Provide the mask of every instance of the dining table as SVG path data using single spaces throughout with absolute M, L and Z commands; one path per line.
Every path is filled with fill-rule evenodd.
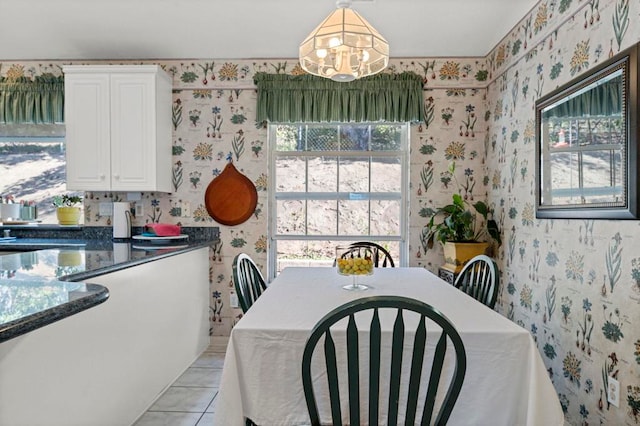
M 334 309 L 352 300 L 377 295 L 403 296 L 419 300 L 434 307 L 451 321 L 461 336 L 466 351 L 467 367 L 461 392 L 447 424 L 453 425 L 521 426 L 528 425 L 560 426 L 565 422 L 558 396 L 533 338 L 527 330 L 457 289 L 426 269 L 420 267 L 376 268 L 372 275 L 358 277 L 359 282 L 369 287 L 363 291 L 348 291 L 342 287 L 351 283 L 351 277 L 339 275 L 332 267 L 287 267 L 269 284 L 268 288 L 236 324 L 230 333 L 214 416 L 214 425 L 243 426 L 247 417 L 258 425 L 310 425 L 301 376 L 302 357 L 306 341 L 317 322 Z

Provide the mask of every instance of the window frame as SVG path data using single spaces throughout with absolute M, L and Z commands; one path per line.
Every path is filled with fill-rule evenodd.
M 394 241 L 399 243 L 399 258 L 396 262 L 397 266 L 408 266 L 409 200 L 410 136 L 410 122 L 373 122 L 351 123 L 347 122 L 317 123 L 313 122 L 275 123 L 269 122 L 267 132 L 267 141 L 269 156 L 268 172 L 269 180 L 268 215 L 268 247 L 267 276 L 271 279 L 275 278 L 277 271 L 277 240 L 315 241 L 322 240 L 343 241 Z M 305 158 L 316 157 L 320 155 L 328 157 L 383 158 L 399 158 L 401 167 L 400 186 L 399 194 L 395 196 L 389 193 L 353 192 L 349 193 L 323 192 L 307 192 L 301 197 L 286 193 L 277 193 L 276 188 L 276 162 L 278 158 L 286 157 Z M 277 201 L 285 199 L 307 201 L 311 200 L 334 199 L 338 193 L 338 200 L 399 200 L 400 206 L 399 229 L 399 235 L 325 235 L 277 235 Z M 315 127 L 336 127 L 340 135 L 340 126 L 378 126 L 391 125 L 398 126 L 401 130 L 400 150 L 386 151 L 373 151 L 369 150 L 355 151 L 295 151 L 284 153 L 277 151 L 276 130 L 280 125 Z M 307 212 L 305 212 L 305 223 L 307 219 Z M 304 176 L 308 176 L 307 169 Z M 369 168 L 369 177 L 372 169 Z
M 0 144 L 11 144 L 15 145 L 26 144 L 58 144 L 64 154 L 62 158 L 64 162 L 65 172 L 66 177 L 67 160 L 66 153 L 67 146 L 64 131 L 64 126 L 57 125 L 28 124 L 24 125 L 0 125 Z M 37 200 L 36 205 L 38 217 L 33 223 L 37 222 L 39 226 L 52 226 L 59 225 L 52 202 L 54 196 L 66 194 L 72 195 L 77 194 L 83 196 L 85 191 L 69 191 L 66 187 L 66 178 L 64 184 L 64 188 L 59 192 L 52 192 L 52 185 L 47 187 L 47 191 L 51 191 L 52 195 L 48 197 Z M 16 202 L 23 201 L 28 201 L 21 195 L 17 195 L 6 188 L 3 195 L 13 195 Z M 80 225 L 84 225 L 84 212 L 80 220 Z M 4 164 L 3 154 L 0 154 L 0 164 Z

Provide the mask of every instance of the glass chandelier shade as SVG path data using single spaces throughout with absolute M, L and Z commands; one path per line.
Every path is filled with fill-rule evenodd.
M 338 0 L 337 9 L 332 13 L 300 44 L 299 51 L 300 65 L 308 73 L 342 82 L 347 82 L 359 78 L 379 73 L 387 67 L 389 60 L 389 46 L 387 41 L 363 18 L 355 11 L 350 8 L 350 1 Z

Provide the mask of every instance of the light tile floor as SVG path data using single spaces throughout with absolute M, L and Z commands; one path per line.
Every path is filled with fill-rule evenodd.
M 206 350 L 155 402 L 134 424 L 134 426 L 212 426 L 216 402 L 227 343 L 227 338 L 212 337 L 210 346 Z

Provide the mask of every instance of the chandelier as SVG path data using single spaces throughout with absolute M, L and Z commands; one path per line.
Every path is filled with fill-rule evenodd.
M 363 18 L 355 11 L 350 8 L 351 0 L 338 0 L 336 4 L 337 9 L 332 13 L 300 44 L 299 55 L 301 67 L 308 73 L 342 82 L 347 82 L 359 78 L 379 73 L 387 67 L 389 59 L 389 49 L 388 42 Z

